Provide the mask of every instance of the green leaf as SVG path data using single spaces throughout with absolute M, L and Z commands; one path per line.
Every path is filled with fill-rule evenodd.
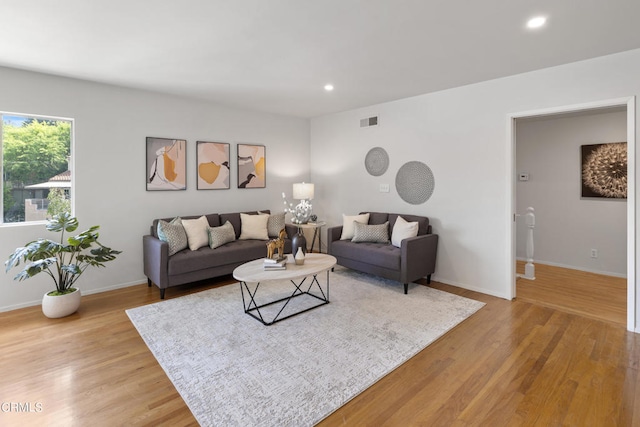
M 99 228 L 99 226 L 94 226 L 89 229 L 75 236 L 69 237 L 68 242 L 71 245 L 82 249 L 86 249 L 90 247 L 93 243 L 97 242 L 99 235 L 97 231 Z
M 33 262 L 27 266 L 19 273 L 14 277 L 14 280 L 22 281 L 34 276 L 39 273 L 46 270 L 52 264 L 56 263 L 57 259 L 54 257 L 38 260 Z
M 28 243 L 25 247 L 17 248 L 5 263 L 6 268 L 6 272 L 23 262 L 40 260 L 49 258 L 54 256 L 61 251 L 62 246 L 56 242 L 46 239 L 39 239 L 39 240 Z
M 60 268 L 61 270 L 66 272 L 72 275 L 77 275 L 82 273 L 82 271 L 78 265 L 74 264 L 69 264 L 67 265 L 62 265 Z
M 57 232 L 62 232 L 60 231 L 72 232 L 76 230 L 79 225 L 78 221 L 74 216 L 73 218 L 69 212 L 63 212 L 53 216 L 53 218 L 47 222 L 46 229 L 50 231 Z

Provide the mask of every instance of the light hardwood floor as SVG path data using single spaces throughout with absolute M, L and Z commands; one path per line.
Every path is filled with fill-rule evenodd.
M 535 264 L 535 280 L 529 280 L 522 278 L 517 278 L 517 300 L 530 302 L 593 318 L 607 321 L 626 326 L 627 283 L 626 278 L 621 278 L 542 264 Z M 515 269 L 520 273 L 524 273 L 524 262 L 518 261 Z
M 620 426 L 640 425 L 640 391 L 638 373 L 640 362 L 640 340 L 622 326 L 523 301 L 509 301 L 433 282 L 432 287 L 485 302 L 486 306 L 464 322 L 324 420 L 321 426 L 415 426 L 521 425 Z M 126 316 L 125 309 L 159 301 L 158 289 L 141 285 L 84 297 L 80 311 L 69 318 L 54 320 L 44 318 L 38 306 L 0 314 L 0 394 L 3 402 L 42 404 L 42 411 L 30 413 L 0 412 L 0 426 L 119 426 L 123 425 L 176 426 L 198 425 L 189 410 Z M 167 290 L 167 299 L 213 287 L 215 283 Z M 231 280 L 222 280 L 217 285 L 228 284 Z

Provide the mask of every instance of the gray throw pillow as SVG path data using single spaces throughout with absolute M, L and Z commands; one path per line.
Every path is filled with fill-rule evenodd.
M 170 256 L 188 247 L 188 241 L 186 233 L 182 224 L 181 218 L 176 217 L 169 223 L 163 220 L 159 220 L 158 225 L 158 238 L 162 241 L 168 242 L 169 247 L 169 256 Z
M 228 220 L 222 226 L 216 227 L 208 227 L 209 237 L 209 246 L 214 249 L 223 245 L 229 242 L 236 240 L 235 235 L 235 231 L 233 226 Z
M 354 222 L 354 236 L 351 242 L 361 242 L 384 243 L 389 243 L 388 221 L 383 224 L 378 224 L 372 225 L 366 224 L 362 224 L 358 222 Z
M 279 214 L 270 214 L 267 224 L 267 229 L 269 237 L 278 237 L 280 232 L 285 226 L 285 213 L 283 212 Z

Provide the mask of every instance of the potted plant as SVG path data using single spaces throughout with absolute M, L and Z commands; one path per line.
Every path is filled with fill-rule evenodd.
M 54 318 L 62 317 L 72 314 L 78 309 L 80 302 L 80 290 L 73 285 L 89 266 L 103 267 L 105 262 L 114 260 L 121 251 L 117 251 L 103 245 L 98 241 L 98 232 L 99 226 L 94 226 L 74 236 L 68 237 L 65 241 L 65 233 L 73 233 L 78 227 L 78 220 L 69 213 L 65 212 L 53 216 L 46 224 L 46 230 L 62 233 L 59 242 L 43 238 L 28 243 L 25 247 L 17 248 L 5 263 L 6 272 L 23 262 L 25 266 L 13 279 L 22 281 L 44 272 L 51 277 L 57 289 L 44 294 L 42 306 L 43 312 L 47 317 Z

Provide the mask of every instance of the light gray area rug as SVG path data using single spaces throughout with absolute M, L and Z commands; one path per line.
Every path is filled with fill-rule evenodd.
M 200 424 L 206 426 L 310 426 L 317 423 L 481 308 L 483 303 L 419 285 L 411 285 L 409 295 L 404 295 L 401 284 L 337 267 L 330 277 L 330 303 L 267 327 L 243 312 L 239 283 L 128 310 L 128 316 Z M 283 288 L 270 284 L 259 291 L 291 292 L 292 285 Z M 322 284 L 327 277 L 322 273 Z

